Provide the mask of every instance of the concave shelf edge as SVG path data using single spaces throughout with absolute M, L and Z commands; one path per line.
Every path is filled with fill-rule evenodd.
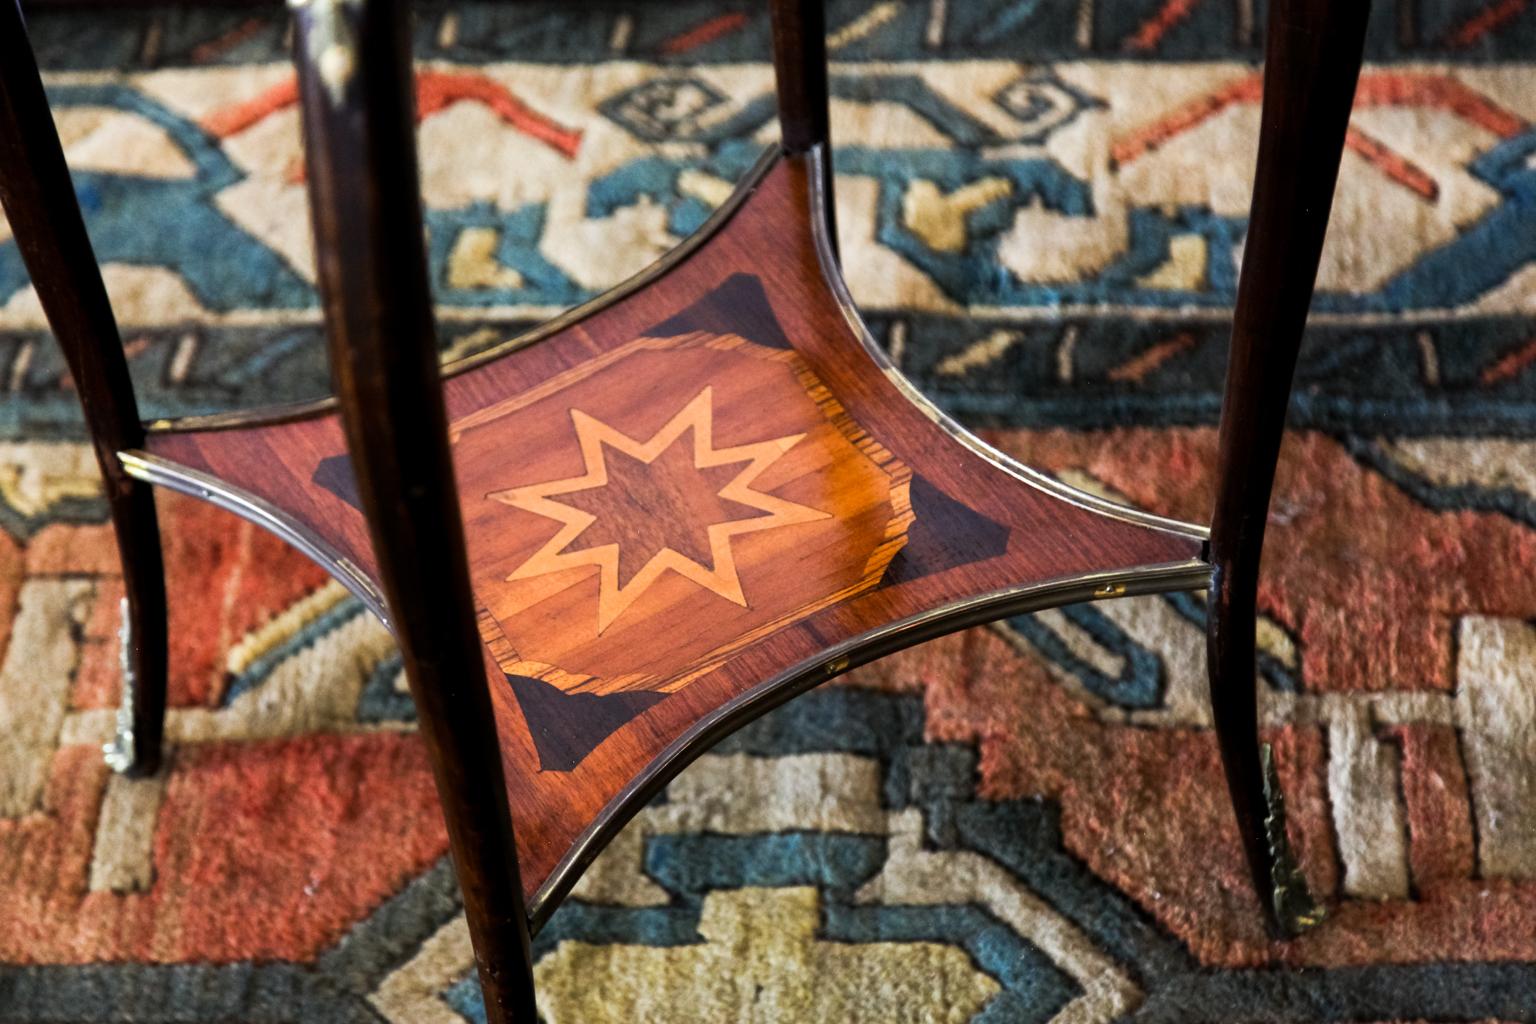
M 136 479 L 194 497 L 226 510 L 276 535 L 318 564 L 360 601 L 388 628 L 392 629 L 384 596 L 372 579 L 350 559 L 336 550 L 330 543 L 266 500 L 208 474 L 142 450 L 129 450 L 116 453 L 127 474 Z
M 859 339 L 869 357 L 913 407 L 980 458 L 1023 483 L 1083 509 L 1126 522 L 1199 540 L 1209 540 L 1208 527 L 1157 515 L 1089 493 L 1032 468 L 986 442 L 951 417 L 913 384 L 874 339 L 851 297 L 827 233 L 828 211 L 822 166 L 826 158 L 823 147 L 819 145 L 806 152 L 811 166 L 807 176 L 812 197 L 811 225 L 822 276 L 837 301 L 851 330 Z
M 591 863 L 645 804 L 703 753 L 726 736 L 791 699 L 850 670 L 906 648 L 963 629 L 1046 608 L 1094 600 L 1205 589 L 1210 583 L 1211 566 L 1200 557 L 1184 561 L 1091 573 L 1039 582 L 960 601 L 859 634 L 739 695 L 693 725 L 653 759 L 647 769 L 620 791 L 569 849 L 528 901 L 531 929 L 537 932 Z

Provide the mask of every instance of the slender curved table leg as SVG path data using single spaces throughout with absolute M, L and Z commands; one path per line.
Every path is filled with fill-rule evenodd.
M 295 42 L 317 266 L 331 365 L 356 487 L 442 805 L 479 972 L 488 1024 L 536 1024 L 536 1016 L 527 916 L 494 712 L 477 621 L 439 367 L 425 249 L 415 139 L 408 0 L 289 0 L 295 15 Z
M 1360 63 L 1369 4 L 1360 0 L 1272 0 L 1265 62 L 1262 125 L 1252 207 L 1238 293 L 1219 440 L 1217 497 L 1211 536 L 1212 582 L 1208 626 L 1208 650 L 1212 705 L 1229 788 L 1256 887 L 1275 932 L 1292 936 L 1321 918 L 1286 842 L 1283 803 L 1269 747 L 1260 748 L 1256 715 L 1255 644 L 1256 593 L 1265 526 L 1292 379 L 1324 239 Z
M 48 320 L 63 350 L 81 401 L 101 472 L 121 560 L 125 590 L 122 631 L 123 698 L 115 742 L 107 746 L 107 763 L 126 775 L 155 773 L 160 763 L 166 691 L 167 651 L 166 597 L 159 532 L 151 486 L 127 476 L 116 453 L 143 445 L 144 436 L 121 339 L 81 216 L 20 11 L 12 0 L 0 0 L 0 199 Z

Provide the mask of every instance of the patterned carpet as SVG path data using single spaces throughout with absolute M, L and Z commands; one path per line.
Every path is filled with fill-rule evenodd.
M 1261 694 L 1308 876 L 1332 906 L 1328 923 L 1289 945 L 1265 941 L 1225 801 L 1204 693 L 1201 598 L 1134 599 L 1018 618 L 897 655 L 797 700 L 703 756 L 623 833 L 537 940 L 542 1009 L 549 1022 L 1536 1021 L 1536 75 L 1536 5 L 1523 0 L 1379 0 L 1274 506 L 1263 604 Z M 353 599 L 281 542 L 222 513 L 170 496 L 162 504 L 174 596 L 169 770 L 143 783 L 110 777 L 99 756 L 118 695 L 113 629 L 121 586 L 78 408 L 8 232 L 0 225 L 0 1022 L 458 1022 L 484 1019 L 434 796 L 391 642 Z M 896 361 L 923 388 L 1002 447 L 1077 484 L 1192 521 L 1206 517 L 1222 369 L 1257 130 L 1259 3 L 1227 0 L 832 0 L 839 221 L 852 289 Z M 436 7 L 419 20 L 421 135 L 431 259 L 447 350 L 472 352 L 626 277 L 699 225 L 774 132 L 766 20 L 755 3 L 682 1 Z M 326 389 L 284 24 L 276 11 L 208 10 L 33 15 L 33 31 L 147 415 L 187 413 L 311 397 Z

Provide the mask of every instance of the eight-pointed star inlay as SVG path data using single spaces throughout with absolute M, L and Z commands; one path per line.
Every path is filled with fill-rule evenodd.
M 560 530 L 506 578 L 511 582 L 589 565 L 599 569 L 598 632 L 603 632 L 668 569 L 739 605 L 747 605 L 730 543 L 734 536 L 828 518 L 829 513 L 754 489 L 753 481 L 804 437 L 804 433 L 719 449 L 713 443 L 712 388 L 706 387 L 646 441 L 638 441 L 579 409 L 570 410 L 586 472 L 578 476 L 490 493 L 488 498 L 561 522 Z M 677 441 L 692 432 L 691 461 Z M 569 549 L 582 536 L 599 542 Z M 746 464 L 731 474 L 718 474 L 718 468 Z M 610 461 L 606 448 L 624 457 Z M 638 565 L 632 575 L 620 572 Z

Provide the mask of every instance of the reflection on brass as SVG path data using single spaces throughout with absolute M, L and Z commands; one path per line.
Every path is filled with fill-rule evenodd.
M 133 639 L 127 597 L 120 600 L 120 624 L 118 632 L 122 695 L 116 714 L 114 736 L 113 740 L 103 745 L 104 761 L 113 771 L 120 774 L 129 771 L 136 762 L 136 746 L 134 728 L 134 699 L 136 679 L 131 654 Z
M 333 106 L 340 107 L 356 71 L 356 38 L 346 8 L 356 9 L 361 6 L 361 0 L 289 0 L 288 6 L 297 14 L 308 13 L 312 20 L 311 28 L 305 35 L 306 56 L 315 69 Z
M 201 472 L 139 450 L 118 451 L 118 458 L 126 473 L 133 478 L 183 493 L 225 509 L 271 532 L 296 548 L 324 568 L 356 597 L 388 628 L 392 629 L 382 593 L 358 566 L 301 523 L 263 499 Z

